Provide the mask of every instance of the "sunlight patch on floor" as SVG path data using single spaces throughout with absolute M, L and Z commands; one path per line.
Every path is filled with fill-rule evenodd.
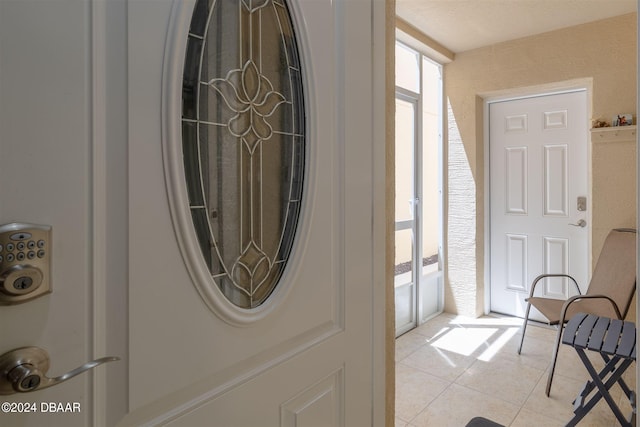
M 461 325 L 494 326 L 521 326 L 524 320 L 520 318 L 510 317 L 499 317 L 487 316 L 480 318 L 471 318 L 459 316 L 452 320 L 452 323 L 456 323 Z
M 466 356 L 470 356 L 494 334 L 500 329 L 497 328 L 455 328 L 448 332 L 431 344 L 433 347 L 457 353 Z
M 434 336 L 427 340 L 431 346 L 439 350 L 444 350 L 465 356 L 469 356 L 479 352 L 478 360 L 489 361 L 517 334 L 522 324 L 522 319 L 510 317 L 494 317 L 472 318 L 458 316 L 450 321 L 448 326 L 441 328 Z M 444 358 L 444 352 L 438 351 Z
M 435 334 L 430 338 L 427 339 L 427 342 L 430 342 L 436 340 L 437 342 L 437 339 L 447 333 L 451 328 L 447 327 L 445 327 L 441 329 Z
M 477 359 L 483 361 L 488 362 L 508 343 L 510 339 L 518 333 L 519 329 L 520 328 L 512 327 L 503 332 L 495 341 L 491 343 L 488 347 Z

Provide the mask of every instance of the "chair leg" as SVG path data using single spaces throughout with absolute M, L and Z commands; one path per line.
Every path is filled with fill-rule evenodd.
M 518 350 L 518 354 L 521 354 L 526 328 L 530 311 L 531 305 L 530 303 L 527 303 L 527 307 L 526 309 L 524 321 L 522 327 L 521 337 L 521 341 Z
M 564 325 L 561 321 L 558 326 L 558 330 L 556 339 L 552 358 L 552 362 L 548 378 L 546 389 L 546 396 L 549 397 L 554 373 L 557 360 L 562 333 Z

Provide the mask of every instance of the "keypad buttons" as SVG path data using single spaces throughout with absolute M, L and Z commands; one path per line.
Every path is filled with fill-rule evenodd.
M 29 233 L 16 233 L 10 237 L 14 240 L 18 240 L 17 243 L 8 242 L 4 245 L 0 244 L 0 254 L 4 254 L 0 258 L 0 263 L 7 262 L 7 263 L 20 262 L 26 259 L 33 260 L 37 258 L 42 259 L 46 257 L 46 242 L 43 238 L 37 241 L 33 240 L 19 240 L 18 237 L 29 238 L 33 236 Z M 40 249 L 36 251 L 37 247 Z

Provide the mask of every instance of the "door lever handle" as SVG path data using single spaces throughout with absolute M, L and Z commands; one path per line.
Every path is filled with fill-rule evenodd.
M 119 357 L 104 357 L 86 363 L 62 375 L 52 378 L 46 376 L 50 364 L 50 360 L 47 351 L 38 347 L 22 347 L 8 352 L 0 356 L 0 395 L 6 395 L 10 394 L 35 391 L 56 385 L 66 381 L 82 373 L 105 363 L 119 360 Z
M 584 219 L 580 219 L 576 224 L 570 223 L 569 225 L 583 228 L 586 227 L 587 224 L 585 220 Z

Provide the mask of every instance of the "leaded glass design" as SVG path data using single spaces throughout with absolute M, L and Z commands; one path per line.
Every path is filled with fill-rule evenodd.
M 305 116 L 301 66 L 291 17 L 285 0 L 197 0 L 188 37 L 183 80 L 182 115 L 183 157 L 188 196 L 193 223 L 202 253 L 215 283 L 230 302 L 241 308 L 254 308 L 262 304 L 273 291 L 283 272 L 292 247 L 300 211 L 305 163 Z

